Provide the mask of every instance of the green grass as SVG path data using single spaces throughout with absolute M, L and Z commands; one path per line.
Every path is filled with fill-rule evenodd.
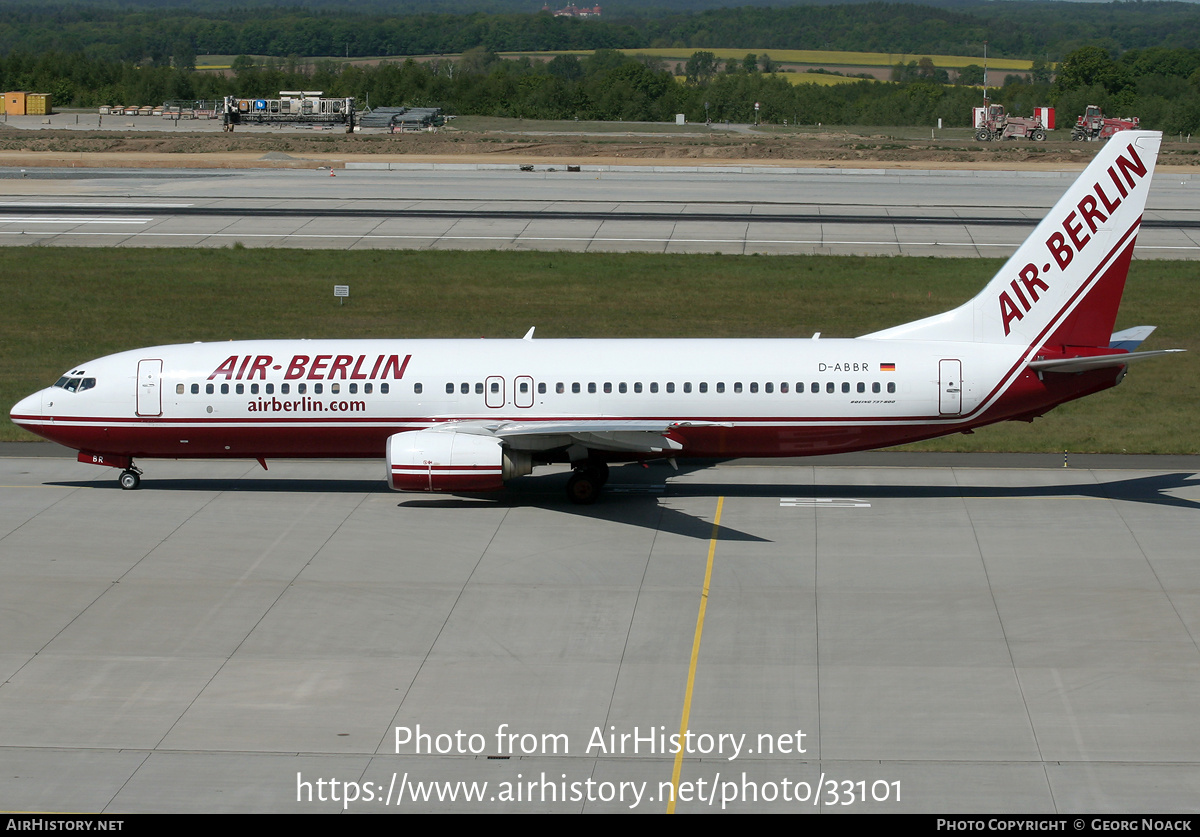
M 23 396 L 49 384 L 71 367 L 116 351 L 164 343 L 257 338 L 326 337 L 519 337 L 533 325 L 539 337 L 808 337 L 817 330 L 827 337 L 850 337 L 946 310 L 977 294 L 1001 261 L 894 257 L 749 256 L 408 251 L 166 250 L 54 248 L 7 248 L 0 288 L 6 311 L 0 322 L 0 440 L 33 438 L 7 421 L 7 409 Z M 1185 347 L 1194 353 L 1136 365 L 1121 387 L 1061 408 L 1034 425 L 1006 424 L 921 445 L 929 449 L 1194 453 L 1200 450 L 1192 419 L 1199 397 L 1200 284 L 1194 280 L 1195 262 L 1135 261 L 1118 326 L 1160 325 L 1146 348 Z M 333 296 L 333 284 L 351 285 L 349 302 L 340 308 Z

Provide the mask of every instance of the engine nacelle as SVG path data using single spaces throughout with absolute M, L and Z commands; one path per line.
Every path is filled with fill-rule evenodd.
M 506 449 L 501 441 L 494 437 L 437 429 L 397 433 L 388 439 L 386 453 L 389 486 L 395 490 L 464 492 L 501 490 L 504 480 L 532 473 L 531 453 Z

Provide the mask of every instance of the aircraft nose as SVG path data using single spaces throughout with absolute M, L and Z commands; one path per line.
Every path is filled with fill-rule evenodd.
M 10 417 L 15 423 L 20 424 L 20 416 L 39 416 L 43 415 L 43 391 L 39 391 L 23 399 L 13 406 L 10 412 Z

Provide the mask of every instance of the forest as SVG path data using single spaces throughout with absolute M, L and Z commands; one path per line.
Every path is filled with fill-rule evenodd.
M 1085 3 L 1014 0 L 999 3 L 969 2 L 937 5 L 875 2 L 767 7 L 750 5 L 687 13 L 664 8 L 654 14 L 654 2 L 622 12 L 606 4 L 600 19 L 575 19 L 539 12 L 540 0 L 521 0 L 523 12 L 435 12 L 430 4 L 417 4 L 413 13 L 400 13 L 407 6 L 362 0 L 351 5 L 316 4 L 312 9 L 241 2 L 189 4 L 183 7 L 149 4 L 51 3 L 5 3 L 0 23 L 0 53 L 80 52 L 105 60 L 178 64 L 190 54 L 353 57 L 458 54 L 477 46 L 497 52 L 564 50 L 743 47 L 765 49 L 829 49 L 914 54 L 982 55 L 985 40 L 992 56 L 1058 61 L 1079 47 L 1097 44 L 1116 56 L 1129 49 L 1155 47 L 1200 48 L 1200 4 L 1180 2 Z
M 56 107 L 153 104 L 235 95 L 260 97 L 285 89 L 319 89 L 374 105 L 439 106 L 449 113 L 535 118 L 666 121 L 683 112 L 690 121 L 752 121 L 755 101 L 760 103 L 759 119 L 772 123 L 844 125 L 966 125 L 981 95 L 969 70 L 951 76 L 928 61 L 911 58 L 897 63 L 893 82 L 863 81 L 835 85 L 797 84 L 798 75 L 778 73 L 766 52 L 719 62 L 705 46 L 805 46 L 812 33 L 802 25 L 787 37 L 789 14 L 828 15 L 829 27 L 838 17 L 887 20 L 899 5 L 869 3 L 851 6 L 752 7 L 640 21 L 642 27 L 555 18 L 549 15 L 419 15 L 399 19 L 395 29 L 365 13 L 257 9 L 219 14 L 166 9 L 138 13 L 83 6 L 61 7 L 56 25 L 46 19 L 56 7 L 17 7 L 0 28 L 0 89 L 50 92 Z M 1036 59 L 1034 74 L 993 78 L 991 96 L 1017 115 L 1048 104 L 1071 116 L 1096 103 L 1112 115 L 1138 115 L 1145 127 L 1186 135 L 1200 130 L 1200 44 L 1137 46 L 1154 22 L 1172 15 L 1200 19 L 1200 6 L 1177 3 L 1126 3 L 1082 14 L 1095 27 L 1127 6 L 1147 9 L 1146 25 L 1124 31 L 1126 47 L 1107 36 L 1059 54 L 1057 44 L 1043 56 L 1017 48 L 1010 56 Z M 946 44 L 967 35 L 978 14 L 908 5 L 913 39 Z M 638 46 L 677 39 L 696 49 L 685 67 L 637 54 Z M 499 51 L 549 47 L 588 51 L 549 59 L 500 57 Z M 196 71 L 196 55 L 217 52 L 237 55 L 229 72 Z M 342 53 L 391 55 L 410 50 L 425 57 L 384 59 L 365 64 L 349 62 Z M 846 34 L 861 48 L 872 43 L 859 27 Z M 1200 26 L 1180 27 L 1180 39 L 1195 38 Z M 959 53 L 972 54 L 970 39 L 957 44 Z M 1032 4 L 997 4 L 1006 11 Z M 841 45 L 829 29 L 831 39 L 823 48 Z

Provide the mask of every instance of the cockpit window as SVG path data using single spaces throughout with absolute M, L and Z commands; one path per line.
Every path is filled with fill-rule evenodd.
M 63 376 L 52 386 L 64 389 L 69 392 L 81 392 L 95 387 L 96 381 L 95 377 L 79 377 Z

